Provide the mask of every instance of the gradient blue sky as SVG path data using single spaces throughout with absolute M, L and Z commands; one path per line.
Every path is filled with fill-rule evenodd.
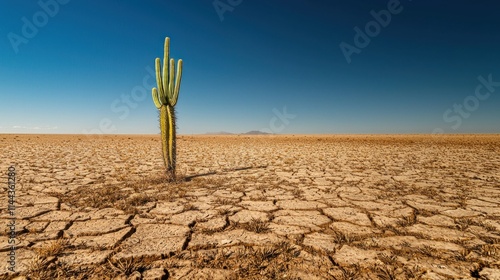
M 86 133 L 90 132 L 158 134 L 158 114 L 151 98 L 151 87 L 155 82 L 150 70 L 154 68 L 154 58 L 163 56 L 163 40 L 168 35 L 171 39 L 171 56 L 185 61 L 179 101 L 177 105 L 178 134 L 192 134 L 218 131 L 243 132 L 251 130 L 265 130 L 277 133 L 430 133 L 437 129 L 446 133 L 500 133 L 500 85 L 489 86 L 493 91 L 480 101 L 475 95 L 479 75 L 500 82 L 500 1 L 420 1 L 400 0 L 399 13 L 392 14 L 390 22 L 358 53 L 352 54 L 348 63 L 339 46 L 343 42 L 355 46 L 355 26 L 364 30 L 367 23 L 374 20 L 371 11 L 387 10 L 387 5 L 398 1 L 269 0 L 222 0 L 218 3 L 238 3 L 220 18 L 212 0 L 133 0 L 127 1 L 41 0 L 42 3 L 58 3 L 58 10 L 44 19 L 43 10 L 38 1 L 23 0 L 0 2 L 0 54 L 0 133 Z M 31 23 L 38 22 L 39 29 L 23 34 L 24 18 Z M 295 116 L 282 121 L 276 112 L 284 112 Z M 17 47 L 11 43 L 13 36 L 25 37 Z M 485 96 L 489 91 L 484 85 L 479 92 Z M 464 105 L 462 113 L 453 104 Z

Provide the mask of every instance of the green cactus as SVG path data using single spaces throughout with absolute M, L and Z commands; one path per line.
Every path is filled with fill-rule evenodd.
M 160 110 L 160 124 L 162 147 L 162 153 L 167 173 L 171 180 L 175 180 L 176 154 L 176 135 L 175 112 L 174 107 L 177 103 L 182 74 L 182 59 L 178 59 L 177 70 L 176 72 L 174 59 L 169 57 L 170 37 L 165 37 L 163 67 L 161 70 L 160 59 L 156 57 L 155 64 L 157 87 L 152 89 L 152 98 L 155 105 Z

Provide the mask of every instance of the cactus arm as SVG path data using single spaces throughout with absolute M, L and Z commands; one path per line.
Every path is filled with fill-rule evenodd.
M 162 104 L 166 104 L 166 98 L 164 92 L 163 84 L 161 76 L 161 65 L 160 58 L 156 58 L 155 61 L 155 68 L 157 84 L 159 95 L 159 99 Z
M 171 101 L 172 106 L 175 106 L 176 102 L 177 103 L 180 87 L 182 75 L 182 67 L 183 63 L 182 59 L 179 59 L 178 61 L 176 74 L 175 87 L 173 92 L 172 103 Z
M 169 70 L 170 70 L 169 77 L 169 81 L 168 96 L 169 104 L 173 106 L 172 104 L 173 98 L 174 85 L 175 69 L 175 64 L 174 59 L 170 59 Z
M 152 98 L 155 105 L 157 109 L 161 109 L 160 108 L 162 105 L 160 101 L 158 93 L 157 88 L 153 88 L 152 91 Z
M 164 47 L 164 51 L 163 70 L 162 68 L 163 74 L 162 80 L 163 84 L 164 94 L 167 102 L 169 95 L 168 91 L 169 89 L 168 81 L 169 83 L 169 55 L 170 47 L 169 49 L 170 42 L 170 38 L 166 37 Z

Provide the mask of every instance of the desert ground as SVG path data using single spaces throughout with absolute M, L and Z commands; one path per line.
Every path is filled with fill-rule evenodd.
M 177 182 L 166 182 L 159 135 L 18 135 L 0 134 L 0 165 L 3 195 L 0 216 L 4 225 L 1 237 L 0 278 L 41 279 L 500 279 L 500 135 L 354 135 L 178 136 Z M 16 169 L 15 218 L 15 273 L 8 271 L 11 248 L 9 243 L 11 214 L 8 210 L 7 171 L 12 164 Z

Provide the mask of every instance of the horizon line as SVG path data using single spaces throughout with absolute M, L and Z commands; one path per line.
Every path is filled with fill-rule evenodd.
M 438 133 L 440 134 L 432 133 L 274 133 L 258 134 L 236 133 L 226 133 L 228 134 L 220 133 L 207 133 L 177 134 L 177 136 L 234 136 L 244 135 L 245 136 L 283 136 L 306 135 L 371 135 L 429 135 L 433 136 L 448 135 L 500 135 L 500 132 L 488 132 L 484 133 Z M 128 133 L 106 134 L 95 134 L 73 133 L 6 133 L 0 132 L 0 135 L 64 135 L 87 136 L 91 137 L 100 136 L 122 136 L 133 135 L 156 136 L 161 134 L 159 133 Z

